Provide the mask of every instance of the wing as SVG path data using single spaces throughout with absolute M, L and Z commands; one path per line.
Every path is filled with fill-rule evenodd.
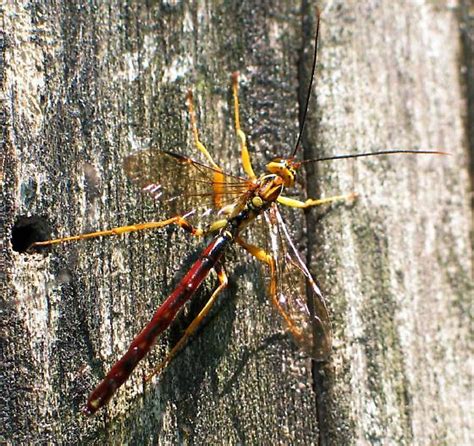
M 272 283 L 271 287 L 272 300 L 284 319 L 285 323 L 299 346 L 315 360 L 325 360 L 330 353 L 332 344 L 332 336 L 329 316 L 323 296 L 290 238 L 287 228 L 277 207 L 273 206 L 264 216 L 268 224 L 270 233 L 270 252 L 275 261 L 271 279 Z
M 215 168 L 200 163 L 184 156 L 167 151 L 152 148 L 139 151 L 126 157 L 123 163 L 124 170 L 131 181 L 156 200 L 168 203 L 174 213 L 180 215 L 199 208 L 209 208 L 218 209 L 233 202 L 243 193 L 249 189 L 250 181 L 240 177 L 227 174 Z

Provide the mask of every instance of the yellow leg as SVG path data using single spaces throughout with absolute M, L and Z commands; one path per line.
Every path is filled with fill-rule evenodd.
M 236 238 L 236 242 L 252 255 L 260 261 L 266 263 L 270 268 L 274 262 L 273 257 L 264 250 L 264 249 L 248 243 L 244 241 L 241 237 Z
M 38 242 L 33 243 L 30 247 L 46 246 L 66 242 L 82 240 L 104 236 L 120 235 L 127 232 L 133 232 L 148 229 L 155 229 L 164 227 L 173 224 L 179 225 L 181 227 L 185 230 L 198 237 L 203 235 L 203 229 L 193 227 L 186 219 L 180 216 L 177 216 L 166 220 L 157 222 L 149 222 L 113 228 L 112 229 L 88 233 L 65 237 L 51 240 Z
M 277 288 L 278 282 L 277 271 L 274 258 L 263 249 L 246 242 L 239 237 L 235 241 L 257 259 L 267 264 L 270 270 L 270 285 L 269 290 L 272 303 L 277 309 L 282 316 L 289 330 L 296 339 L 302 334 L 296 326 L 292 319 L 283 308 L 279 300 L 277 293 Z
M 213 198 L 214 204 L 216 208 L 220 208 L 223 203 L 223 197 L 225 181 L 225 178 L 220 167 L 215 162 L 203 143 L 200 141 L 198 132 L 196 116 L 194 108 L 193 95 L 191 90 L 189 90 L 187 100 L 191 123 L 193 137 L 196 148 L 203 154 L 215 170 L 213 177 L 213 192 L 214 190 Z
M 266 263 L 270 270 L 270 275 L 271 279 L 270 282 L 270 294 L 273 301 L 276 300 L 276 289 L 277 285 L 275 261 L 272 255 L 268 254 L 264 249 L 248 243 L 244 241 L 241 237 L 236 238 L 236 242 L 258 260 L 264 263 Z M 285 320 L 288 317 L 284 316 Z M 277 307 L 281 308 L 278 304 Z
M 211 165 L 211 166 L 220 171 L 222 170 L 214 161 L 212 157 L 206 148 L 200 140 L 197 125 L 196 114 L 195 114 L 193 98 L 193 94 L 191 90 L 189 90 L 187 97 L 188 108 L 190 117 L 193 137 L 196 148 L 205 156 Z
M 339 201 L 352 201 L 357 197 L 357 193 L 352 193 L 344 195 L 330 197 L 319 199 L 308 199 L 304 202 L 296 199 L 288 198 L 290 197 L 279 196 L 277 200 L 280 204 L 291 207 L 298 208 L 307 208 L 309 207 L 323 205 Z
M 232 73 L 232 86 L 233 90 L 234 110 L 234 116 L 235 128 L 236 134 L 239 140 L 239 144 L 241 148 L 241 154 L 242 162 L 244 170 L 250 179 L 255 179 L 256 177 L 252 167 L 250 157 L 247 146 L 245 133 L 241 130 L 240 123 L 239 105 L 238 94 L 238 78 L 239 72 Z
M 228 284 L 228 279 L 222 267 L 217 265 L 216 264 L 215 270 L 217 274 L 219 282 L 219 286 L 215 290 L 204 307 L 187 328 L 178 342 L 167 355 L 165 359 L 150 373 L 146 376 L 145 380 L 148 381 L 155 375 L 160 373 L 169 363 L 183 347 L 187 342 L 190 337 L 194 334 L 211 309 L 220 293 Z

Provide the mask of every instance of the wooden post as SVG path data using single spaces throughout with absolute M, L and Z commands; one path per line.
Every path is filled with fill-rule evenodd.
M 185 103 L 187 89 L 194 91 L 202 140 L 227 171 L 241 173 L 230 108 L 230 73 L 240 70 L 242 126 L 247 135 L 257 172 L 273 156 L 287 156 L 296 140 L 313 48 L 315 5 L 281 0 L 276 2 L 207 2 L 63 2 L 53 5 L 11 2 L 4 6 L 1 77 L 3 96 L 0 176 L 2 352 L 0 440 L 8 443 L 209 444 L 472 444 L 468 360 L 472 274 L 471 215 L 463 117 L 465 108 L 458 61 L 461 50 L 457 11 L 442 3 L 321 2 L 322 24 L 317 78 L 303 141 L 307 157 L 394 148 L 443 149 L 452 156 L 397 156 L 319 164 L 302 173 L 305 191 L 311 196 L 358 192 L 355 204 L 286 214 L 300 248 L 328 300 L 334 329 L 334 351 L 327 364 L 312 364 L 283 331 L 267 296 L 261 268 L 238 248 L 227 256 L 226 269 L 232 281 L 206 326 L 158 380 L 144 386 L 142 376 L 161 360 L 180 332 L 175 328 L 164 337 L 108 407 L 92 419 L 80 415 L 88 393 L 148 320 L 203 244 L 174 229 L 64 245 L 36 255 L 18 251 L 18 242 L 34 230 L 59 236 L 168 217 L 166 207 L 140 194 L 122 172 L 122 159 L 136 149 L 154 146 L 194 153 Z M 217 282 L 212 277 L 196 301 L 203 302 Z

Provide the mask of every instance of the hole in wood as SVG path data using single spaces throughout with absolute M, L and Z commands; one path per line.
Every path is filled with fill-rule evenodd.
M 35 242 L 49 240 L 51 234 L 51 230 L 50 226 L 45 218 L 37 216 L 19 216 L 12 230 L 11 243 L 14 250 L 21 253 L 26 252 L 31 245 Z M 36 248 L 36 250 L 40 250 L 42 248 Z

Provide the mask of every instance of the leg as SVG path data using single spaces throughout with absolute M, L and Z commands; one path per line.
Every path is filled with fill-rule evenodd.
M 112 229 L 82 234 L 45 241 L 37 242 L 33 243 L 30 247 L 35 247 L 46 246 L 65 242 L 82 240 L 104 236 L 120 235 L 127 232 L 133 232 L 148 229 L 155 229 L 164 227 L 172 224 L 176 224 L 185 230 L 198 237 L 202 236 L 204 232 L 202 229 L 193 227 L 184 217 L 177 216 L 167 220 L 156 222 L 149 222 L 132 225 L 113 228 Z
M 249 244 L 239 237 L 235 241 L 253 256 L 262 262 L 267 264 L 270 270 L 270 283 L 269 290 L 272 303 L 276 308 L 283 318 L 289 330 L 293 336 L 298 339 L 301 335 L 301 331 L 296 326 L 296 325 L 292 319 L 283 308 L 279 300 L 277 292 L 278 281 L 276 264 L 272 255 L 268 254 L 265 250 L 254 245 Z
M 155 375 L 161 372 L 183 347 L 191 336 L 195 333 L 198 328 L 211 309 L 221 291 L 227 286 L 228 280 L 223 268 L 217 264 L 215 268 L 219 281 L 219 285 L 215 290 L 203 308 L 187 328 L 178 342 L 167 355 L 165 359 L 150 373 L 146 376 L 145 380 L 148 381 Z
M 252 167 L 250 157 L 247 146 L 245 133 L 241 130 L 240 125 L 239 103 L 238 96 L 238 78 L 239 72 L 232 73 L 232 86 L 233 90 L 234 110 L 234 116 L 235 128 L 236 134 L 239 140 L 239 144 L 241 148 L 241 154 L 242 162 L 244 170 L 250 179 L 255 179 L 256 177 Z
M 260 261 L 267 264 L 270 270 L 270 293 L 272 300 L 276 300 L 276 288 L 277 284 L 275 272 L 275 262 L 274 258 L 263 249 L 256 246 L 248 243 L 244 241 L 240 236 L 235 241 L 253 256 Z
M 214 205 L 218 208 L 222 206 L 222 196 L 224 189 L 225 179 L 221 169 L 214 161 L 212 157 L 206 148 L 199 139 L 199 135 L 197 127 L 197 123 L 193 100 L 193 95 L 191 90 L 189 90 L 187 98 L 193 137 L 196 148 L 203 154 L 215 170 L 213 177 Z
M 194 141 L 196 147 L 207 159 L 211 165 L 213 167 L 220 172 L 222 170 L 214 161 L 212 157 L 206 148 L 202 143 L 199 138 L 199 133 L 198 133 L 196 116 L 194 108 L 193 98 L 193 94 L 190 89 L 187 96 L 188 107 L 191 123 L 192 132 Z
M 314 200 L 316 199 L 307 199 L 305 202 L 287 197 L 282 196 L 278 197 L 277 201 L 281 204 L 291 207 L 298 208 L 306 208 L 314 206 L 322 205 L 331 203 L 339 201 L 352 201 L 357 197 L 357 193 L 349 193 L 351 194 L 330 197 Z
M 274 258 L 263 249 L 248 243 L 244 241 L 241 237 L 236 238 L 236 242 L 252 255 L 260 261 L 267 264 L 271 269 L 274 264 Z

